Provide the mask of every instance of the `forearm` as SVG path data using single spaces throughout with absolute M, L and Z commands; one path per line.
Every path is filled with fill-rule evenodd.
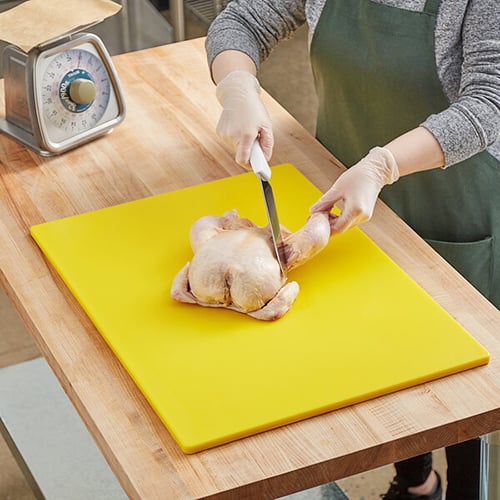
M 341 215 L 331 220 L 331 234 L 341 233 L 352 227 L 370 219 L 377 199 L 381 189 L 386 185 L 396 182 L 400 176 L 444 166 L 444 157 L 443 152 L 438 142 L 428 130 L 422 127 L 418 127 L 393 140 L 383 147 L 373 147 L 368 154 L 357 163 L 346 170 L 333 185 L 310 209 L 312 213 L 317 212 L 330 211 L 336 203 L 341 209 Z
M 416 172 L 442 167 L 445 162 L 444 155 L 440 145 L 433 135 L 425 127 L 418 127 L 398 137 L 387 144 L 385 148 L 391 151 L 398 166 L 400 176 L 407 175 Z
M 257 74 L 257 69 L 253 60 L 249 56 L 242 52 L 235 50 L 227 50 L 218 54 L 214 59 L 212 63 L 211 69 L 213 80 L 217 84 L 230 73 L 233 71 L 241 70 L 249 72 L 254 76 Z

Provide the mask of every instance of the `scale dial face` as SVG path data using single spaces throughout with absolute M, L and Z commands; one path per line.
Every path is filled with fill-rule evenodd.
M 96 132 L 110 126 L 109 124 L 121 120 L 123 113 L 121 102 L 117 95 L 118 85 L 108 56 L 93 39 L 62 46 L 55 50 L 40 54 L 35 66 L 35 87 L 36 107 L 41 131 L 46 143 L 55 149 L 84 142 Z
M 95 126 L 104 115 L 110 100 L 110 83 L 105 66 L 96 55 L 83 49 L 72 49 L 53 58 L 44 73 L 41 84 L 42 109 L 45 119 L 50 121 L 63 134 L 69 136 L 83 132 Z M 87 99 L 75 99 L 71 91 L 75 85 L 80 84 L 85 81 L 95 89 L 95 97 Z

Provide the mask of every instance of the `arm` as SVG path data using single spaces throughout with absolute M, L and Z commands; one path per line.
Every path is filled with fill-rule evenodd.
M 305 0 L 252 0 L 252 1 L 232 0 L 217 18 L 213 21 L 208 30 L 205 46 L 207 54 L 208 65 L 211 69 L 214 59 L 223 51 L 236 51 L 247 55 L 253 62 L 258 71 L 261 62 L 265 60 L 280 41 L 291 37 L 296 29 L 305 22 Z
M 256 77 L 257 73 L 257 68 L 253 60 L 245 53 L 235 50 L 227 50 L 218 54 L 214 59 L 211 66 L 212 77 L 216 85 L 220 82 L 233 71 L 245 71 Z
M 384 147 L 377 147 L 372 149 L 369 154 L 341 175 L 333 185 L 311 208 L 311 213 L 330 211 L 335 204 L 340 204 L 342 209 L 341 215 L 331 220 L 331 226 L 332 234 L 341 233 L 354 226 L 365 222 L 371 218 L 377 198 L 383 186 L 396 182 L 400 176 L 444 166 L 444 154 L 438 142 L 429 131 L 422 127 L 418 127 L 393 140 Z
M 456 10 L 451 1 L 447 2 L 443 13 L 441 38 L 455 36 L 456 53 L 440 52 L 437 61 L 448 81 L 448 97 L 451 102 L 450 106 L 438 113 L 430 116 L 422 123 L 440 143 L 445 155 L 445 167 L 451 166 L 474 155 L 495 143 L 494 150 L 499 151 L 500 125 L 500 2 L 496 0 L 469 0 L 463 19 L 456 17 Z M 446 30 L 447 25 L 455 25 L 460 21 L 460 26 L 451 28 L 448 34 Z M 458 33 L 453 33 L 456 28 Z
M 289 38 L 295 29 L 305 21 L 304 12 L 304 2 L 300 0 L 256 0 L 252 2 L 233 0 L 211 25 L 207 34 L 206 47 L 208 60 L 213 80 L 217 84 L 216 95 L 223 108 L 217 127 L 217 134 L 235 149 L 235 161 L 246 167 L 249 159 L 251 146 L 257 138 L 266 157 L 270 160 L 274 143 L 271 120 L 260 98 L 260 86 L 256 77 L 260 62 L 266 58 L 281 39 Z
M 398 167 L 399 175 L 402 176 L 417 172 L 445 166 L 445 160 L 443 151 L 439 143 L 433 135 L 425 127 L 418 127 L 393 140 L 385 146 L 392 154 Z

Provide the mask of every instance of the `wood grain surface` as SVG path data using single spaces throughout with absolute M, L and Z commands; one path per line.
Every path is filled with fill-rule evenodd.
M 214 133 L 220 111 L 205 60 L 203 38 L 118 56 L 114 59 L 127 102 L 127 118 L 113 133 L 60 157 L 42 158 L 3 136 L 0 140 L 0 281 L 129 496 L 142 499 L 241 498 L 272 498 L 333 480 L 489 432 L 500 429 L 500 312 L 491 305 L 380 202 L 373 219 L 362 229 L 444 307 L 490 352 L 491 360 L 488 365 L 189 456 L 183 454 L 64 284 L 47 262 L 28 233 L 32 225 L 133 200 L 240 173 L 230 150 Z M 277 103 L 264 94 L 274 125 L 276 144 L 272 164 L 291 162 L 322 190 L 326 190 L 344 168 Z

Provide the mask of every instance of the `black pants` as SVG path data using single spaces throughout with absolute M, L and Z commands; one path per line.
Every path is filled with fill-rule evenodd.
M 450 446 L 446 448 L 447 467 L 447 483 L 446 500 L 479 500 L 480 466 L 480 438 Z M 397 463 L 395 464 L 397 475 L 404 478 L 410 486 L 416 486 L 422 484 L 427 478 L 432 469 L 432 453 L 427 453 Z

